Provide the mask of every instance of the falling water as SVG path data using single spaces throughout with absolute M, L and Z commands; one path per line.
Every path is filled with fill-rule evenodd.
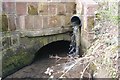
M 69 54 L 70 56 L 74 57 L 79 55 L 80 51 L 79 49 L 80 47 L 79 48 L 80 42 L 80 35 L 81 25 L 82 27 L 81 21 L 79 15 L 73 15 L 71 19 L 72 29 L 73 27 L 73 32 L 71 37 L 71 41 L 69 51 L 70 49 Z
M 77 22 L 73 22 L 72 24 L 73 28 L 72 26 L 73 30 L 73 32 L 71 37 L 71 41 L 69 51 L 70 49 L 69 54 L 69 55 L 73 57 L 78 56 L 79 52 L 80 38 L 80 32 L 79 25 L 77 25 Z

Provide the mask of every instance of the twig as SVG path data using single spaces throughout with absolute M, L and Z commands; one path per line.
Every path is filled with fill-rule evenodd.
M 80 59 L 79 60 L 75 62 L 76 63 L 69 67 L 69 69 L 65 72 L 63 73 L 65 74 L 63 74 L 58 78 L 63 78 L 63 76 L 70 70 L 81 60 L 82 60 L 82 58 Z
M 58 59 L 69 59 L 66 57 L 60 57 L 56 55 L 57 56 L 54 56 L 50 55 L 49 58 Z
M 63 73 L 59 78 L 63 78 L 63 77 L 70 69 L 71 71 L 71 67 L 72 68 L 78 63 L 76 63 L 71 66 L 70 67 L 65 73 L 64 71 L 64 75 Z
M 88 59 L 92 56 L 87 57 L 89 56 L 86 56 L 77 60 L 76 61 L 73 65 L 69 67 L 69 68 L 65 73 L 64 71 L 64 75 L 63 73 L 59 78 L 63 78 L 63 77 L 67 72 L 68 74 L 68 70 L 69 71 L 79 62 L 86 59 Z M 83 73 L 84 73 L 86 69 L 89 65 L 91 63 L 89 63 L 83 71 Z M 85 63 L 93 61 L 94 59 L 90 60 L 89 60 L 86 62 Z
M 86 70 L 89 66 L 91 63 L 88 63 L 88 64 L 84 69 L 82 73 L 80 78 L 82 79 Z

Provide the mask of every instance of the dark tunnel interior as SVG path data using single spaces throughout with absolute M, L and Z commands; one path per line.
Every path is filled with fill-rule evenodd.
M 70 41 L 60 40 L 62 41 L 58 41 L 50 43 L 46 45 L 39 49 L 39 50 L 35 55 L 34 61 L 35 61 L 45 58 L 43 59 L 48 58 L 49 58 L 49 55 L 51 55 L 55 56 L 57 53 L 57 55 L 62 57 L 67 56 L 67 55 L 69 51 L 69 49 Z

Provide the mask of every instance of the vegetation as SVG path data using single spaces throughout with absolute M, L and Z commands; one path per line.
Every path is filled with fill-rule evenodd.
M 92 55 L 96 56 L 96 58 L 94 57 L 95 59 L 91 62 L 97 67 L 94 70 L 94 77 L 109 78 L 116 78 L 118 76 L 117 73 L 117 67 L 118 63 L 117 65 L 118 52 L 117 52 L 119 48 L 118 45 L 118 21 L 120 21 L 120 16 L 118 16 L 118 3 L 116 2 L 99 2 L 99 6 L 96 16 L 96 24 L 94 28 L 93 27 L 93 31 L 95 31 L 95 38 L 94 36 L 95 41 L 93 42 L 91 46 L 88 50 L 87 55 Z

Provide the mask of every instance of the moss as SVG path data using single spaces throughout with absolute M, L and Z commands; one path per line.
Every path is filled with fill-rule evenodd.
M 20 68 L 31 63 L 33 59 L 34 56 L 25 52 L 17 54 L 16 54 L 12 56 L 7 58 L 8 59 L 3 60 L 3 76 L 9 75 L 10 74 L 14 72 Z M 5 56 L 4 55 L 4 57 L 5 57 Z
M 8 29 L 8 19 L 6 14 L 3 14 L 2 17 L 2 31 L 7 31 Z
M 96 64 L 95 66 L 93 63 L 91 63 L 89 68 L 90 68 L 91 71 L 93 71 L 97 70 Z
M 57 36 L 57 40 L 63 40 L 63 35 L 62 34 Z
M 48 38 L 47 37 L 42 39 L 44 44 L 44 45 L 48 44 Z
M 38 15 L 38 11 L 37 7 L 33 6 L 34 5 L 29 5 L 28 8 L 28 13 L 31 15 Z
M 89 16 L 88 19 L 88 26 L 90 27 L 87 27 L 91 30 L 93 27 L 94 29 L 94 16 Z

